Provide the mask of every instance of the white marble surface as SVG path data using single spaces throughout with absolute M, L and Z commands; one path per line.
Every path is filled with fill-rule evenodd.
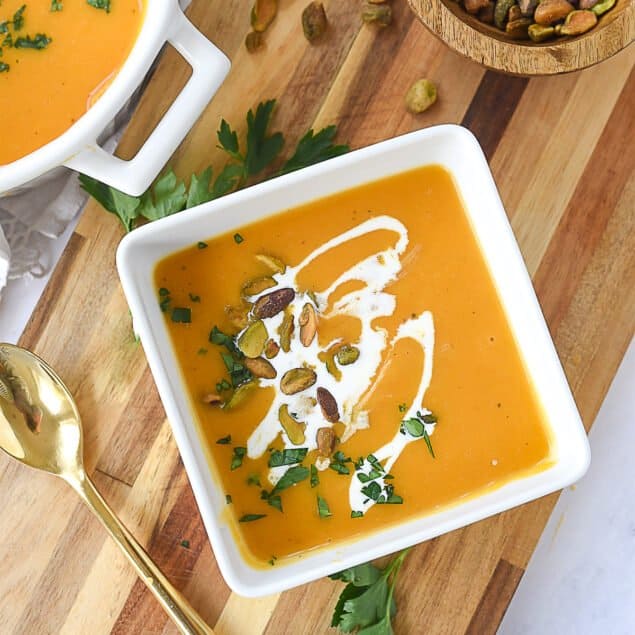
M 576 486 L 563 492 L 544 531 L 523 578 L 499 629 L 498 635 L 635 635 L 635 339 L 631 344 L 590 433 L 592 460 L 589 472 Z

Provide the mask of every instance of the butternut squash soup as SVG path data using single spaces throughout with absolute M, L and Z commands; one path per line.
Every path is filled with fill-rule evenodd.
M 251 561 L 273 564 L 316 547 L 341 543 L 448 506 L 525 475 L 545 469 L 551 464 L 549 434 L 495 289 L 449 173 L 439 166 L 428 166 L 342 192 L 265 219 L 234 232 L 198 243 L 159 262 L 155 272 L 157 296 L 198 422 L 201 438 L 214 473 L 226 494 L 226 517 Z
M 0 126 L 2 141 L 0 145 L 0 164 L 10 163 L 43 146 L 64 132 L 86 112 L 116 74 L 129 54 L 139 33 L 144 11 L 144 0 L 3 0 L 0 5 Z

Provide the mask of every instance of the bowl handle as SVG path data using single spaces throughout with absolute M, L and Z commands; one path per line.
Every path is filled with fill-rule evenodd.
M 65 162 L 65 166 L 97 179 L 126 193 L 135 196 L 142 194 L 150 185 L 164 165 L 166 160 L 177 148 L 218 89 L 229 71 L 230 60 L 200 32 L 194 26 L 180 10 L 175 12 L 173 24 L 167 39 L 192 67 L 191 77 L 161 120 L 132 160 L 126 161 L 111 155 L 95 143 L 89 145 Z

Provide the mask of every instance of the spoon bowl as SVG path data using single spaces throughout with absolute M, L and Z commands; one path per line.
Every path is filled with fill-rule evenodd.
M 10 344 L 1 344 L 0 349 L 0 446 L 10 455 L 29 466 L 66 478 L 82 470 L 82 431 L 80 415 L 71 394 L 56 373 L 42 360 L 30 352 Z
M 31 352 L 11 344 L 0 344 L 0 449 L 29 467 L 45 471 L 62 478 L 79 494 L 120 547 L 141 578 L 152 592 L 182 633 L 189 635 L 213 635 L 213 632 L 157 567 L 133 536 L 120 522 L 95 488 L 84 471 L 82 451 L 82 428 L 80 415 L 71 393 L 49 365 Z

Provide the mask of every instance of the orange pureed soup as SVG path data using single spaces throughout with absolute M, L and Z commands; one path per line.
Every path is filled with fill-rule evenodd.
M 0 128 L 2 140 L 0 147 L 0 165 L 12 162 L 43 146 L 64 132 L 85 113 L 114 77 L 131 51 L 140 29 L 144 13 L 144 0 L 94 0 L 92 5 L 86 0 L 65 0 L 58 2 L 47 0 L 4 0 L 0 5 Z
M 214 472 L 227 496 L 226 515 L 244 549 L 255 561 L 279 563 L 281 559 L 325 545 L 344 542 L 458 502 L 550 465 L 549 435 L 494 286 L 449 173 L 437 166 L 427 166 L 330 196 L 268 218 L 174 254 L 159 263 L 155 273 L 157 299 L 165 313 L 167 327 L 196 414 L 201 438 Z

